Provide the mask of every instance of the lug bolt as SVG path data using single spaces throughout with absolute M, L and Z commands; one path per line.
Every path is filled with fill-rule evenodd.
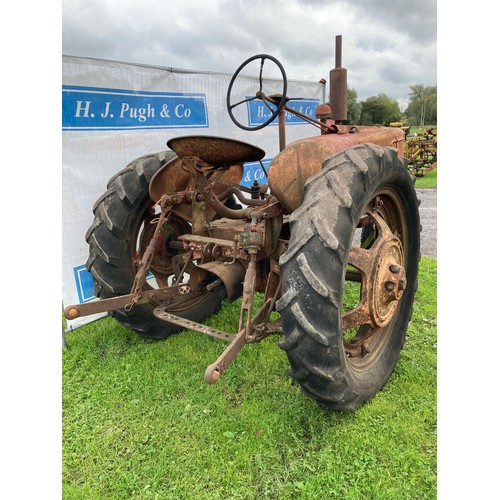
M 400 269 L 398 265 L 393 264 L 389 266 L 389 269 L 391 273 L 398 273 Z
M 407 283 L 405 279 L 400 279 L 398 282 L 398 288 L 399 290 L 403 290 L 407 287 L 406 286 Z
M 394 291 L 394 290 L 396 287 L 395 283 L 391 282 L 392 281 L 387 281 L 384 286 L 387 291 Z

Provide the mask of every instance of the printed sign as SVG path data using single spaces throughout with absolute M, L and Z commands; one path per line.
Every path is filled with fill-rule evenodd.
M 251 127 L 263 124 L 271 117 L 272 113 L 276 110 L 276 106 L 270 103 L 265 103 L 261 100 L 254 99 L 254 100 L 247 101 L 248 121 Z M 313 118 L 315 118 L 315 111 L 319 103 L 319 99 L 299 99 L 287 101 L 287 106 L 304 114 Z M 287 125 L 304 125 L 304 120 L 285 110 L 285 121 Z M 278 116 L 271 123 L 270 125 L 278 125 Z M 247 99 L 251 99 L 251 96 L 247 96 Z
M 91 58 L 71 56 L 62 56 L 62 292 L 64 306 L 96 300 L 92 276 L 85 268 L 89 250 L 85 234 L 94 221 L 93 205 L 106 191 L 108 180 L 134 160 L 147 154 L 165 151 L 170 138 L 186 135 L 209 135 L 238 139 L 257 146 L 265 151 L 265 161 L 246 163 L 241 184 L 249 187 L 256 181 L 263 185 L 267 183 L 266 174 L 270 161 L 279 151 L 277 127 L 271 126 L 254 133 L 238 129 L 229 117 L 226 107 L 226 94 L 232 75 L 179 70 Z M 293 97 L 308 97 L 303 100 L 293 100 L 286 104 L 313 117 L 316 106 L 325 99 L 324 87 L 322 83 L 288 80 L 288 92 Z M 287 143 L 319 133 L 317 129 L 287 113 Z M 260 100 L 249 104 L 248 118 L 251 125 L 267 122 L 270 111 L 267 107 L 259 110 Z M 242 97 L 253 92 L 256 82 L 255 78 L 240 76 L 234 84 L 235 94 Z M 66 321 L 69 328 L 78 327 L 96 319 L 94 315 Z M 270 94 L 280 92 L 279 83 L 271 80 L 265 83 Z M 155 286 L 153 274 L 147 278 L 151 286 Z M 247 115 L 247 107 L 241 106 L 242 115 Z
M 85 265 L 80 265 L 73 269 L 75 281 L 76 286 L 80 303 L 86 302 L 95 298 L 94 293 L 94 285 L 91 273 L 88 272 Z
M 244 169 L 243 176 L 240 183 L 244 186 L 251 187 L 256 180 L 260 184 L 267 184 L 267 173 L 271 159 L 262 159 L 262 165 L 258 162 L 250 162 L 244 164 Z
M 177 94 L 166 92 L 162 93 L 141 91 L 137 92 L 124 90 L 83 87 L 63 85 L 62 106 L 63 130 L 108 130 L 150 128 L 154 129 L 169 128 L 193 128 L 208 127 L 208 120 L 206 100 L 205 94 Z

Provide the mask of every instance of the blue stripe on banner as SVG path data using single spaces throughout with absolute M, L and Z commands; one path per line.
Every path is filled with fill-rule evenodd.
M 205 128 L 209 127 L 206 100 L 206 95 L 201 93 L 180 93 L 136 91 L 63 85 L 62 90 L 62 130 L 107 130 L 130 129 L 199 128 Z
M 81 265 L 74 268 L 73 269 L 77 291 L 80 304 L 91 300 L 95 298 L 94 291 L 94 285 L 91 273 L 87 271 L 85 265 Z
M 272 113 L 270 109 L 260 100 L 255 99 L 247 102 L 248 122 L 248 126 L 255 126 L 260 125 L 270 118 Z M 287 106 L 315 119 L 315 111 L 319 103 L 319 99 L 309 98 L 311 99 L 305 99 L 291 100 L 287 102 Z M 286 124 L 295 125 L 304 124 L 304 120 L 289 112 L 285 111 L 285 120 Z M 278 118 L 276 117 L 271 123 L 270 125 L 278 125 Z M 277 108 L 273 105 L 268 103 L 270 107 L 274 110 Z M 245 98 L 251 99 L 252 95 Z
M 250 162 L 244 164 L 244 168 L 243 177 L 240 184 L 247 187 L 251 187 L 255 180 L 260 184 L 267 184 L 267 175 L 263 171 L 261 166 L 259 162 Z M 271 159 L 263 159 L 262 162 L 264 166 L 267 173 Z
M 92 274 L 86 270 L 86 265 L 79 265 L 81 266 L 74 267 L 73 270 L 75 281 L 76 286 L 79 299 L 79 303 L 83 303 L 91 300 L 96 298 L 94 294 L 94 284 Z M 146 277 L 146 280 L 151 280 L 155 277 L 150 271 Z

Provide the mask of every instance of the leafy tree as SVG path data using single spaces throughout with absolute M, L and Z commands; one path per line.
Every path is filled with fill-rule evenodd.
M 409 100 L 409 105 L 405 112 L 409 122 L 412 125 L 437 125 L 437 86 L 424 86 L 420 84 L 417 84 L 410 87 Z
M 370 97 L 361 103 L 362 107 L 361 111 L 360 124 L 365 125 L 373 125 L 377 124 L 384 125 L 388 125 L 393 122 L 399 121 L 402 115 L 399 109 L 399 105 L 397 101 L 389 97 L 385 94 L 382 93 L 377 96 Z
M 347 88 L 347 124 L 358 124 L 360 119 L 362 105 L 357 101 L 358 95 L 356 89 Z

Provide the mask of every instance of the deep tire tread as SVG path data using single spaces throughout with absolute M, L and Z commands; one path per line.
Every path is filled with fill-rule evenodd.
M 300 384 L 304 392 L 323 406 L 340 410 L 352 411 L 373 395 L 387 379 L 381 379 L 376 389 L 367 394 L 357 390 L 351 380 L 343 351 L 341 326 L 333 333 L 324 328 L 325 318 L 320 317 L 330 314 L 341 319 L 342 294 L 338 286 L 342 279 L 350 245 L 349 235 L 353 234 L 356 223 L 374 184 L 391 175 L 394 169 L 399 169 L 396 174 L 411 186 L 405 162 L 398 158 L 396 149 L 364 144 L 337 153 L 325 160 L 322 170 L 307 180 L 304 203 L 290 217 L 291 234 L 289 247 L 280 259 L 283 279 L 283 295 L 277 303 L 277 308 L 282 315 L 284 338 L 278 345 L 287 353 L 291 367 L 290 376 Z M 327 282 L 323 275 L 326 262 L 331 270 L 329 275 L 337 278 Z M 413 296 L 416 288 L 416 276 L 413 289 L 405 293 Z M 411 314 L 411 306 L 408 315 L 407 322 Z
M 134 276 L 131 268 L 129 250 L 133 228 L 145 207 L 151 203 L 148 189 L 151 178 L 162 166 L 175 157 L 175 153 L 166 151 L 141 157 L 133 161 L 109 180 L 106 192 L 101 195 L 94 205 L 93 210 L 95 218 L 86 233 L 86 240 L 89 245 L 89 256 L 86 263 L 86 268 L 93 276 L 95 297 L 106 298 L 130 293 Z M 151 338 L 163 338 L 181 328 L 155 318 L 152 312 L 154 307 L 150 304 L 137 305 L 129 311 L 121 310 L 112 311 L 111 315 L 121 324 L 136 331 L 139 335 Z M 200 303 L 179 313 L 179 314 L 199 322 L 219 307 L 224 295 L 223 291 L 217 289 L 212 292 Z

